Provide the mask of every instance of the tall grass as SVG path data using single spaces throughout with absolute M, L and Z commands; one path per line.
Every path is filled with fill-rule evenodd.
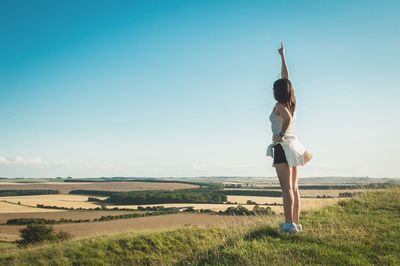
M 176 230 L 153 233 L 133 233 L 108 236 L 84 238 L 29 248 L 0 256 L 0 264 L 5 265 L 400 265 L 400 188 L 391 188 L 384 191 L 374 192 L 366 192 L 354 198 L 339 201 L 337 205 L 302 214 L 303 233 L 296 234 L 282 234 L 277 230 L 282 216 L 261 216 L 239 223 L 203 228 L 188 226 Z

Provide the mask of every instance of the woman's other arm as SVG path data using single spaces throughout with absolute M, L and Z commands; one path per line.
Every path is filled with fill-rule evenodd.
M 279 54 L 280 54 L 282 63 L 281 70 L 281 78 L 289 79 L 288 67 L 287 66 L 285 55 L 285 50 L 283 46 L 283 44 L 281 41 L 281 46 L 278 50 Z

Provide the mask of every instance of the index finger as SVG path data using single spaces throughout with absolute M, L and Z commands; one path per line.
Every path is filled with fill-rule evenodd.
M 283 42 L 281 40 L 281 48 L 285 48 L 283 46 Z

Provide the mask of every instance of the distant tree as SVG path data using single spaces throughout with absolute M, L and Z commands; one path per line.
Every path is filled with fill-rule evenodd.
M 276 215 L 276 211 L 275 213 L 271 208 L 272 207 L 268 207 L 264 208 L 259 206 L 260 205 L 255 205 L 253 208 L 253 212 L 254 214 L 267 215 Z
M 21 246 L 25 246 L 40 243 L 46 241 L 50 241 L 65 240 L 70 238 L 70 236 L 67 232 L 61 231 L 57 233 L 55 233 L 53 227 L 48 225 L 40 224 L 30 224 L 25 228 L 20 230 L 21 241 L 20 239 L 17 243 Z
M 68 232 L 60 230 L 59 232 L 55 234 L 56 240 L 61 241 L 67 240 L 71 238 L 71 236 Z M 88 221 L 87 219 L 86 221 Z
M 250 210 L 249 210 L 245 207 L 241 205 L 235 207 L 233 206 L 229 207 L 225 210 L 225 214 L 234 215 L 250 215 L 252 214 Z

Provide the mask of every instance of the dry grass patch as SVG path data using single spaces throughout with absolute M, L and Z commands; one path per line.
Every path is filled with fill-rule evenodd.
M 56 231 L 61 230 L 65 231 L 76 237 L 99 235 L 106 235 L 124 232 L 141 232 L 156 231 L 178 228 L 189 225 L 193 225 L 203 227 L 214 225 L 232 226 L 236 225 L 249 225 L 261 220 L 264 222 L 276 221 L 281 216 L 235 216 L 213 215 L 206 214 L 180 213 L 179 214 L 175 214 L 156 216 L 151 216 L 128 219 L 115 220 L 99 222 L 77 223 L 57 224 L 53 226 Z M 0 241 L 14 241 L 19 239 L 19 230 L 26 226 L 12 225 L 0 225 Z
M 34 213 L 49 212 L 59 212 L 64 210 L 47 209 L 43 209 L 34 207 L 24 206 L 16 204 L 12 204 L 0 201 L 0 213 L 2 218 L 4 214 L 9 213 L 29 213 L 36 212 Z M 4 200 L 3 196 L 0 200 Z M 15 202 L 18 203 L 18 202 L 19 201 Z
M 311 210 L 320 208 L 326 206 L 333 205 L 341 199 L 339 198 L 301 198 L 301 206 L 302 210 Z M 282 204 L 282 197 L 272 197 L 250 196 L 228 196 L 228 201 L 232 202 L 236 202 L 244 204 L 249 200 L 253 201 L 259 204 L 272 204 L 276 203 L 278 204 Z M 283 208 L 280 206 L 270 206 L 274 211 L 283 212 Z M 255 206 L 253 205 L 243 205 L 246 206 Z
M 107 210 L 83 211 L 79 210 L 69 211 L 60 211 L 54 212 L 50 209 L 48 209 L 51 212 L 39 212 L 17 213 L 5 213 L 0 216 L 0 224 L 5 224 L 9 219 L 22 218 L 36 218 L 51 219 L 58 220 L 63 218 L 65 219 L 80 220 L 100 218 L 101 216 L 105 216 L 112 215 L 112 216 L 126 214 L 130 214 L 134 212 L 130 211 L 115 211 Z M 136 212 L 140 214 L 140 211 Z
M 78 195 L 51 194 L 53 195 L 39 195 L 25 196 L 21 196 L 1 197 L 0 199 L 9 202 L 16 203 L 20 202 L 20 204 L 34 207 L 38 204 L 49 206 L 65 207 L 69 208 L 73 207 L 74 208 L 84 208 L 86 209 L 100 207 L 93 202 L 88 202 L 88 196 Z

